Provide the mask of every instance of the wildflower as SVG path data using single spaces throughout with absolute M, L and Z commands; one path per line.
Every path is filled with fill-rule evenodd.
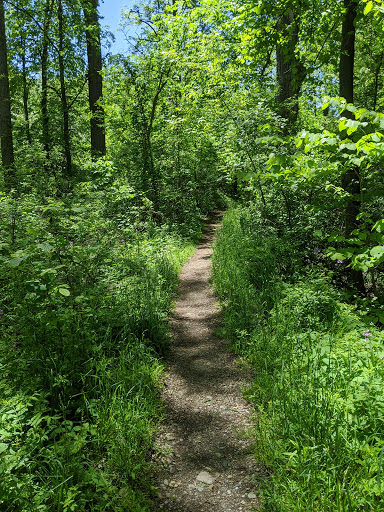
M 316 248 L 313 249 L 313 252 L 315 255 L 322 254 L 321 249 L 316 247 Z
M 366 339 L 371 335 L 370 330 L 368 330 L 363 333 L 363 337 Z
M 337 260 L 335 264 L 336 266 L 340 266 L 343 265 L 343 261 L 341 260 Z
M 0 321 L 2 321 L 2 317 L 3 311 L 4 310 L 0 309 Z

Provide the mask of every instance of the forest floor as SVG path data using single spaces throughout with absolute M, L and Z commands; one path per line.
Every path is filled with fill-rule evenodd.
M 173 344 L 169 355 L 162 396 L 165 408 L 165 417 L 156 440 L 158 452 L 156 456 L 157 467 L 156 480 L 158 494 L 153 509 L 174 512 L 234 512 L 258 510 L 260 506 L 255 475 L 262 476 L 263 470 L 251 456 L 251 438 L 248 432 L 252 424 L 251 407 L 242 397 L 242 389 L 250 383 L 251 372 L 247 365 L 228 350 L 225 341 L 216 335 L 221 326 L 221 311 L 210 283 L 210 260 L 215 232 L 223 214 L 218 212 L 207 220 L 202 241 L 181 272 L 178 299 L 171 321 Z

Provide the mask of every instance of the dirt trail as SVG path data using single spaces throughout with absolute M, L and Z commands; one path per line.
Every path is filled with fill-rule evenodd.
M 258 509 L 257 486 L 253 475 L 261 470 L 250 456 L 249 440 L 244 434 L 250 424 L 250 406 L 241 397 L 241 389 L 250 379 L 249 371 L 239 364 L 235 357 L 225 349 L 225 341 L 215 336 L 215 331 L 220 325 L 220 309 L 210 284 L 210 259 L 214 234 L 222 216 L 219 212 L 207 220 L 203 239 L 193 256 L 184 267 L 180 276 L 180 284 L 177 306 L 171 321 L 171 326 L 174 343 L 170 354 L 163 395 L 166 417 L 158 435 L 157 444 L 161 452 L 158 458 L 158 471 L 156 477 L 158 496 L 154 505 L 154 511 L 185 512 L 238 512 Z

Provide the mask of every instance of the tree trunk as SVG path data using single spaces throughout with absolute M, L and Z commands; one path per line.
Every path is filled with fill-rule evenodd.
M 346 10 L 345 16 L 342 25 L 342 33 L 341 48 L 339 70 L 339 88 L 340 96 L 346 99 L 348 103 L 353 103 L 354 93 L 354 67 L 355 45 L 355 38 L 356 30 L 354 25 L 357 13 L 357 0 L 344 0 L 344 6 Z
M 101 103 L 102 99 L 102 77 L 101 73 L 102 69 L 101 49 L 100 40 L 100 28 L 98 16 L 98 0 L 83 0 L 83 8 L 86 27 L 87 52 L 88 60 L 88 77 L 89 105 L 91 113 L 91 119 L 90 123 L 91 133 L 91 149 L 93 157 L 96 158 L 105 155 L 106 151 L 105 134 L 105 119 L 104 110 Z
M 22 64 L 22 77 L 23 99 L 24 120 L 25 126 L 26 136 L 29 146 L 32 142 L 31 136 L 30 129 L 29 115 L 28 102 L 29 93 L 28 88 L 28 79 L 26 61 L 26 42 L 24 36 L 25 35 L 21 35 L 20 40 L 20 44 L 22 55 L 21 54 Z
M 59 38 L 59 57 L 58 55 L 59 65 L 60 85 L 61 101 L 63 120 L 63 135 L 64 147 L 65 169 L 67 177 L 72 175 L 72 167 L 71 148 L 69 124 L 69 111 L 66 90 L 65 78 L 64 61 L 63 57 L 64 55 L 64 39 L 63 16 L 63 11 L 62 0 L 58 0 L 58 5 Z
M 344 0 L 344 4 L 346 11 L 342 27 L 342 36 L 339 69 L 339 95 L 344 98 L 349 103 L 353 103 L 354 97 L 354 67 L 355 45 L 355 26 L 354 24 L 357 13 L 357 0 Z M 342 185 L 345 190 L 353 195 L 353 199 L 348 203 L 345 214 L 346 221 L 345 225 L 347 237 L 357 226 L 357 222 L 356 218 L 360 211 L 360 180 L 358 167 L 354 166 L 349 168 L 343 176 L 342 181 Z M 354 116 L 348 111 L 344 111 L 343 115 L 350 118 Z
M 376 66 L 375 72 L 374 89 L 373 106 L 373 110 L 376 110 L 378 97 L 379 83 L 379 77 L 380 75 L 381 69 L 383 62 L 384 54 L 383 52 L 378 56 L 378 60 Z
M 16 185 L 16 178 L 14 164 L 14 157 L 10 98 L 7 56 L 7 50 L 5 26 L 5 20 L 4 1 L 0 0 L 0 132 L 1 146 L 2 164 L 5 172 L 4 179 L 7 190 Z
M 299 19 L 295 15 L 291 8 L 288 12 L 282 15 L 278 24 L 277 31 L 281 38 L 276 47 L 276 68 L 278 87 L 278 93 L 274 100 L 279 104 L 279 109 L 280 113 L 287 121 L 286 134 L 290 129 L 297 119 L 299 110 L 298 103 L 298 97 L 305 74 L 304 68 L 295 53 L 298 42 L 299 26 Z
M 158 195 L 157 182 L 152 151 L 151 136 L 151 129 L 152 125 L 150 121 L 147 121 L 145 110 L 142 100 L 138 93 L 138 100 L 141 116 L 141 126 L 142 148 L 143 170 L 143 176 L 142 174 L 144 189 L 148 195 L 149 199 L 153 202 L 156 210 Z
M 355 33 L 356 35 L 355 23 L 357 12 L 357 0 L 344 0 L 344 6 L 346 10 L 344 19 L 342 25 L 342 33 L 341 48 L 339 68 L 339 95 L 344 98 L 349 103 L 353 103 L 354 97 L 354 67 L 355 45 Z M 342 177 L 342 187 L 352 196 L 346 207 L 345 214 L 345 234 L 348 238 L 354 229 L 358 228 L 358 222 L 357 217 L 360 212 L 361 192 L 359 169 L 357 166 L 350 166 Z M 365 292 L 363 276 L 361 271 L 352 270 L 351 277 L 354 285 L 360 292 Z M 349 111 L 344 111 L 343 116 L 350 118 L 354 117 Z
M 41 62 L 41 105 L 42 127 L 42 141 L 47 163 L 49 162 L 50 158 L 51 141 L 50 137 L 49 126 L 48 99 L 47 73 L 48 65 L 48 57 L 49 39 L 48 35 L 51 18 L 51 0 L 46 0 L 43 26 Z M 46 171 L 48 166 L 46 165 Z

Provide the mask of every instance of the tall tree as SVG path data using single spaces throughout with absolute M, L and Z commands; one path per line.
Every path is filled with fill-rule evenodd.
M 86 26 L 87 53 L 88 59 L 88 77 L 89 105 L 91 113 L 91 119 L 90 123 L 91 131 L 91 150 L 94 157 L 105 155 L 106 151 L 105 134 L 105 116 L 103 107 L 101 103 L 103 95 L 102 78 L 102 64 L 100 38 L 100 29 L 98 13 L 98 0 L 83 0 L 83 7 Z
M 349 103 L 353 103 L 354 99 L 354 78 L 355 46 L 356 30 L 355 25 L 357 13 L 358 0 L 344 0 L 345 14 L 342 26 L 342 32 L 339 71 L 339 95 L 344 98 Z M 342 177 L 342 187 L 352 196 L 346 207 L 345 214 L 345 233 L 348 238 L 351 235 L 352 231 L 358 227 L 358 222 L 357 218 L 360 212 L 361 192 L 360 175 L 358 166 L 354 165 L 350 165 Z M 365 292 L 363 275 L 361 271 L 352 271 L 351 276 L 354 284 L 361 292 Z M 344 112 L 345 117 L 353 117 L 349 111 Z
M 355 22 L 357 14 L 357 0 L 344 0 L 345 14 L 342 26 L 342 32 L 341 47 L 339 69 L 339 95 L 344 98 L 349 103 L 353 103 L 354 99 L 354 71 L 355 49 L 355 34 L 356 36 Z M 360 202 L 358 198 L 360 195 L 360 180 L 358 168 L 355 166 L 350 166 L 343 176 L 342 183 L 343 188 L 352 195 L 352 199 L 348 204 L 346 210 L 346 234 L 348 235 L 355 229 L 357 221 L 356 218 L 360 211 Z M 351 117 L 350 112 L 345 111 L 344 116 Z
M 354 72 L 355 50 L 355 41 L 356 33 L 355 22 L 357 14 L 357 0 L 344 0 L 345 14 L 342 26 L 341 51 L 340 53 L 339 76 L 339 89 L 340 95 L 346 99 L 348 103 L 353 103 L 354 97 Z
M 31 136 L 29 115 L 28 100 L 29 95 L 28 80 L 27 66 L 26 59 L 26 39 L 23 33 L 21 33 L 20 36 L 21 64 L 22 62 L 22 79 L 23 101 L 24 120 L 25 124 L 26 136 L 29 146 L 32 144 L 32 140 Z
M 69 109 L 66 89 L 64 59 L 64 24 L 63 5 L 62 0 L 58 0 L 58 27 L 59 31 L 58 36 L 59 36 L 58 49 L 59 72 L 60 82 L 60 92 L 63 122 L 63 135 L 64 149 L 65 167 L 66 175 L 69 176 L 72 174 L 72 163 L 71 148 L 69 124 Z
M 42 129 L 42 140 L 47 162 L 50 158 L 51 146 L 49 127 L 48 98 L 48 78 L 47 80 L 48 66 L 49 40 L 49 32 L 51 21 L 53 0 L 46 0 L 45 3 L 44 15 L 42 31 L 41 65 L 41 107 Z
M 296 55 L 296 51 L 298 43 L 300 20 L 299 16 L 290 8 L 281 14 L 277 27 L 277 32 L 280 36 L 277 42 L 276 53 L 276 71 L 278 86 L 278 93 L 275 99 L 280 107 L 279 109 L 282 116 L 288 120 L 287 130 L 297 119 L 299 109 L 298 104 L 298 98 L 304 75 L 304 67 Z
M 2 162 L 5 172 L 5 182 L 8 189 L 15 185 L 14 153 L 13 148 L 12 123 L 11 116 L 10 93 L 9 84 L 7 54 L 7 48 L 5 26 L 5 18 L 4 1 L 0 0 L 0 132 L 1 146 Z

